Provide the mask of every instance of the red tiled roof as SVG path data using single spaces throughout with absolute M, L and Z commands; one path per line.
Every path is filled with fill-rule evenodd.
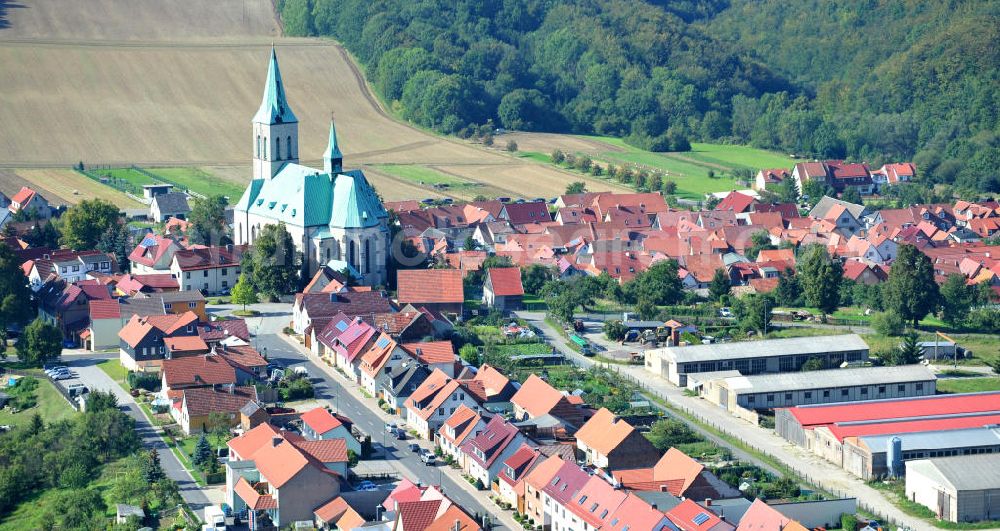
M 454 362 L 456 358 L 453 344 L 449 341 L 431 341 L 427 342 L 405 343 L 400 346 L 407 352 L 411 354 L 423 363 L 430 365 L 433 364 Z
M 1000 391 L 979 393 L 951 395 L 941 395 L 899 399 L 877 400 L 857 403 L 808 406 L 798 406 L 786 409 L 805 429 L 823 425 L 856 421 L 888 420 L 893 419 L 929 417 L 962 413 L 971 413 L 995 411 L 1000 413 Z
M 169 336 L 189 325 L 193 325 L 198 321 L 198 316 L 192 312 L 188 311 L 183 314 L 177 314 L 146 316 L 133 315 L 126 325 L 119 332 L 119 337 L 132 347 L 136 346 L 148 333 L 155 329 L 160 331 L 164 336 Z
M 278 509 L 277 501 L 271 495 L 261 494 L 255 490 L 245 478 L 240 477 L 234 487 L 235 492 L 252 510 L 261 510 Z
M 631 433 L 635 431 L 634 427 L 627 422 L 619 418 L 607 408 L 602 408 L 593 415 L 580 429 L 576 434 L 577 440 L 583 442 L 589 447 L 604 455 L 608 455 L 623 442 Z
M 339 438 L 334 439 L 316 440 L 310 440 L 294 442 L 294 445 L 307 454 L 323 464 L 348 462 L 348 457 L 346 443 L 345 439 Z
M 745 531 L 771 529 L 782 530 L 791 528 L 785 527 L 793 521 L 775 509 L 769 506 L 760 499 L 756 499 L 744 514 L 739 523 L 736 531 Z
M 91 320 L 106 319 L 120 319 L 121 315 L 119 303 L 115 298 L 111 300 L 94 300 L 90 302 L 89 308 Z
M 423 304 L 428 303 L 464 303 L 463 271 L 448 269 L 426 269 L 424 270 L 398 270 L 397 275 L 398 298 L 401 303 Z
M 323 434 L 342 425 L 343 424 L 324 407 L 317 407 L 301 415 L 301 420 L 318 434 Z
M 524 295 L 520 268 L 514 267 L 505 267 L 503 268 L 491 268 L 487 270 L 488 280 L 491 284 L 493 293 L 497 296 L 520 296 Z
M 503 451 L 514 439 L 519 432 L 517 427 L 498 415 L 492 418 L 481 433 L 464 443 L 461 448 L 467 456 L 486 468 L 490 467 Z M 473 452 L 472 449 L 477 449 L 485 456 L 481 458 L 477 452 Z
M 506 214 L 504 217 L 512 224 L 517 225 L 541 222 L 551 220 L 546 202 L 526 202 L 524 203 L 511 203 L 505 204 L 501 215 Z
M 439 431 L 439 435 L 449 441 L 460 445 L 475 428 L 481 418 L 478 413 L 462 403 L 449 418 L 443 423 L 443 427 Z M 445 427 L 451 428 L 455 432 L 455 436 L 451 437 L 448 433 Z
M 451 504 L 440 516 L 424 529 L 424 531 L 478 531 L 482 529 L 463 509 L 456 504 Z M 406 530 L 412 529 L 407 525 Z
M 164 344 L 169 351 L 173 353 L 180 352 L 191 352 L 208 351 L 208 346 L 200 336 L 181 336 L 164 338 Z
M 756 201 L 753 197 L 732 190 L 713 210 L 722 211 L 732 211 L 738 213 L 746 212 Z
M 685 531 L 711 531 L 733 530 L 733 526 L 723 521 L 711 511 L 701 506 L 688 498 L 670 510 L 665 513 L 668 519 Z M 780 529 L 780 527 L 766 527 L 765 529 Z M 701 523 L 695 523 L 696 517 Z
M 232 384 L 237 381 L 235 370 L 225 360 L 218 356 L 208 355 L 206 356 L 188 356 L 163 360 L 162 367 L 162 373 L 168 387 L 175 388 L 182 386 L 209 386 L 219 384 Z
M 435 519 L 442 500 L 439 499 L 435 500 L 427 500 L 408 502 L 402 502 L 398 504 L 398 519 L 403 528 L 409 530 L 424 531 L 433 523 Z
M 234 246 L 230 247 L 210 247 L 178 250 L 173 257 L 181 271 L 187 271 L 239 266 L 241 257 L 249 246 Z
M 626 493 L 613 487 L 598 475 L 593 475 L 587 482 L 564 506 L 594 528 L 600 528 L 603 524 L 611 521 L 612 514 L 625 499 Z
M 314 510 L 314 514 L 317 518 L 327 523 L 335 523 L 350 507 L 344 499 L 339 496 L 326 504 Z
M 536 375 L 532 373 L 510 400 L 522 408 L 533 418 L 548 414 L 565 397 L 562 393 Z
M 186 405 L 189 417 L 209 415 L 216 412 L 237 414 L 248 402 L 257 400 L 256 388 L 250 386 L 235 386 L 230 393 L 230 389 L 217 390 L 211 387 L 183 389 L 183 400 Z

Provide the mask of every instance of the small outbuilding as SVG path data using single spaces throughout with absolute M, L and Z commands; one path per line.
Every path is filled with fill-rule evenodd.
M 128 518 L 134 516 L 138 518 L 140 522 L 145 518 L 145 513 L 141 507 L 127 504 L 116 504 L 116 524 L 124 524 L 127 522 Z
M 521 309 L 522 301 L 524 293 L 520 268 L 514 267 L 495 268 L 487 269 L 483 290 L 483 304 L 504 312 Z

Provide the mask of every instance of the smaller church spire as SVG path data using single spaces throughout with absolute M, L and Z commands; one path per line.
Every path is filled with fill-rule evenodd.
M 332 174 L 341 172 L 343 167 L 343 156 L 337 140 L 335 125 L 333 118 L 331 117 L 328 145 L 323 155 L 324 165 L 324 170 L 328 173 Z

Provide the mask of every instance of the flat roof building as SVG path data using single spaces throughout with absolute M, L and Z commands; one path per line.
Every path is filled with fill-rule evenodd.
M 895 398 L 932 395 L 936 392 L 936 377 L 930 369 L 922 365 L 887 367 L 867 367 L 746 376 L 722 373 L 720 377 L 704 380 L 705 372 L 689 376 L 691 381 L 698 380 L 701 396 L 735 414 L 753 422 L 757 420 L 754 411 L 789 407 L 798 405 L 861 401 L 880 398 Z
M 913 460 L 906 463 L 906 497 L 931 509 L 939 519 L 954 522 L 974 522 L 1000 519 L 1000 454 L 973 456 L 960 456 Z
M 687 386 L 687 374 L 735 370 L 745 376 L 765 373 L 798 372 L 807 361 L 814 358 L 819 359 L 825 368 L 835 368 L 846 362 L 862 362 L 868 360 L 869 346 L 856 334 L 843 335 L 780 339 L 652 349 L 645 352 L 645 365 L 647 370 L 666 379 L 679 386 Z

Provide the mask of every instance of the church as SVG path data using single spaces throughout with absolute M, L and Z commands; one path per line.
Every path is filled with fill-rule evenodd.
M 328 144 L 323 156 L 323 169 L 319 170 L 299 164 L 298 120 L 287 101 L 275 51 L 272 47 L 262 103 L 252 121 L 253 137 L 253 179 L 234 208 L 234 239 L 237 244 L 253 244 L 262 227 L 271 224 L 284 223 L 303 259 L 303 270 L 311 276 L 322 266 L 328 264 L 338 270 L 348 266 L 353 269 L 362 284 L 374 286 L 386 284 L 386 265 L 389 255 L 388 214 L 377 194 L 360 170 L 345 171 L 334 125 L 331 120 Z

